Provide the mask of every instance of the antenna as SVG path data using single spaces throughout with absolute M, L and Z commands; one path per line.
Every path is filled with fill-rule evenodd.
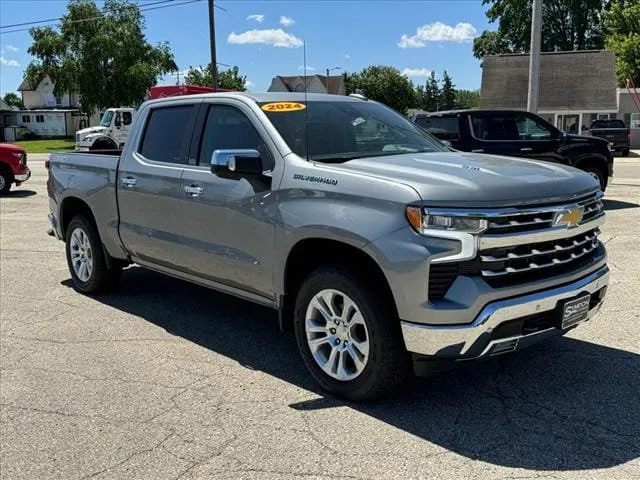
M 303 42 L 303 55 L 304 77 L 304 92 L 305 114 L 305 142 L 306 160 L 309 161 L 309 133 L 308 110 L 308 106 L 309 108 L 307 97 L 308 84 L 307 75 L 307 69 L 306 46 L 306 39 Z

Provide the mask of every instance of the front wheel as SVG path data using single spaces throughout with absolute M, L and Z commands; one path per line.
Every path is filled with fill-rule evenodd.
M 294 319 L 296 339 L 303 360 L 310 373 L 323 389 L 336 396 L 353 401 L 363 401 L 372 400 L 389 392 L 406 378 L 409 368 L 409 358 L 402 341 L 398 319 L 393 309 L 376 288 L 348 270 L 328 267 L 319 269 L 308 276 L 301 287 L 296 300 Z
M 108 268 L 101 242 L 97 230 L 85 215 L 78 215 L 71 220 L 66 232 L 66 256 L 74 288 L 81 293 L 96 293 L 111 290 L 117 283 L 120 277 L 122 268 L 118 265 Z
M 10 190 L 13 179 L 5 172 L 0 170 L 0 195 L 6 195 Z
M 596 167 L 589 167 L 584 170 L 588 173 L 595 179 L 599 182 L 601 191 L 605 191 L 607 184 L 607 179 L 606 177 L 600 169 Z

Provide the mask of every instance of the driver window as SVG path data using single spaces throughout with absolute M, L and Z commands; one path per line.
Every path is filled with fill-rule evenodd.
M 199 165 L 209 165 L 214 150 L 229 149 L 254 149 L 260 152 L 265 172 L 274 169 L 274 160 L 267 146 L 247 116 L 237 108 L 225 105 L 210 105 L 201 141 L 199 159 Z
M 535 121 L 535 119 L 531 117 L 523 115 L 516 115 L 516 122 L 520 140 L 549 140 L 552 136 L 552 132 L 544 125 Z

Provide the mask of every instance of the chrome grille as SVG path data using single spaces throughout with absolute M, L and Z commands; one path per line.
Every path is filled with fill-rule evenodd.
M 571 204 L 565 204 L 557 206 L 549 206 L 536 209 L 527 209 L 507 211 L 500 212 L 494 216 L 489 216 L 489 224 L 486 234 L 505 234 L 524 233 L 553 227 L 554 220 L 556 213 L 571 205 L 577 205 L 583 208 L 583 217 L 581 224 L 592 220 L 604 214 L 604 207 L 602 201 L 603 192 L 598 192 L 587 197 L 576 201 Z
M 587 232 L 570 237 L 557 240 L 482 251 L 480 253 L 480 270 L 482 276 L 491 278 L 504 277 L 514 274 L 528 273 L 569 264 L 589 255 L 597 249 L 599 245 L 598 237 L 600 230 L 596 228 Z

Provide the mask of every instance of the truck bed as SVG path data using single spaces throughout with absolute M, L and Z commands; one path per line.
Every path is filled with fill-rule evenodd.
M 119 155 L 110 155 L 98 153 L 85 153 L 71 152 L 50 154 L 48 187 L 50 201 L 63 207 L 66 198 L 79 199 L 89 205 L 97 224 L 98 230 L 108 252 L 115 252 L 121 250 L 117 232 L 118 224 L 118 211 L 116 197 L 116 184 Z M 67 220 L 63 214 L 59 221 L 63 224 Z

